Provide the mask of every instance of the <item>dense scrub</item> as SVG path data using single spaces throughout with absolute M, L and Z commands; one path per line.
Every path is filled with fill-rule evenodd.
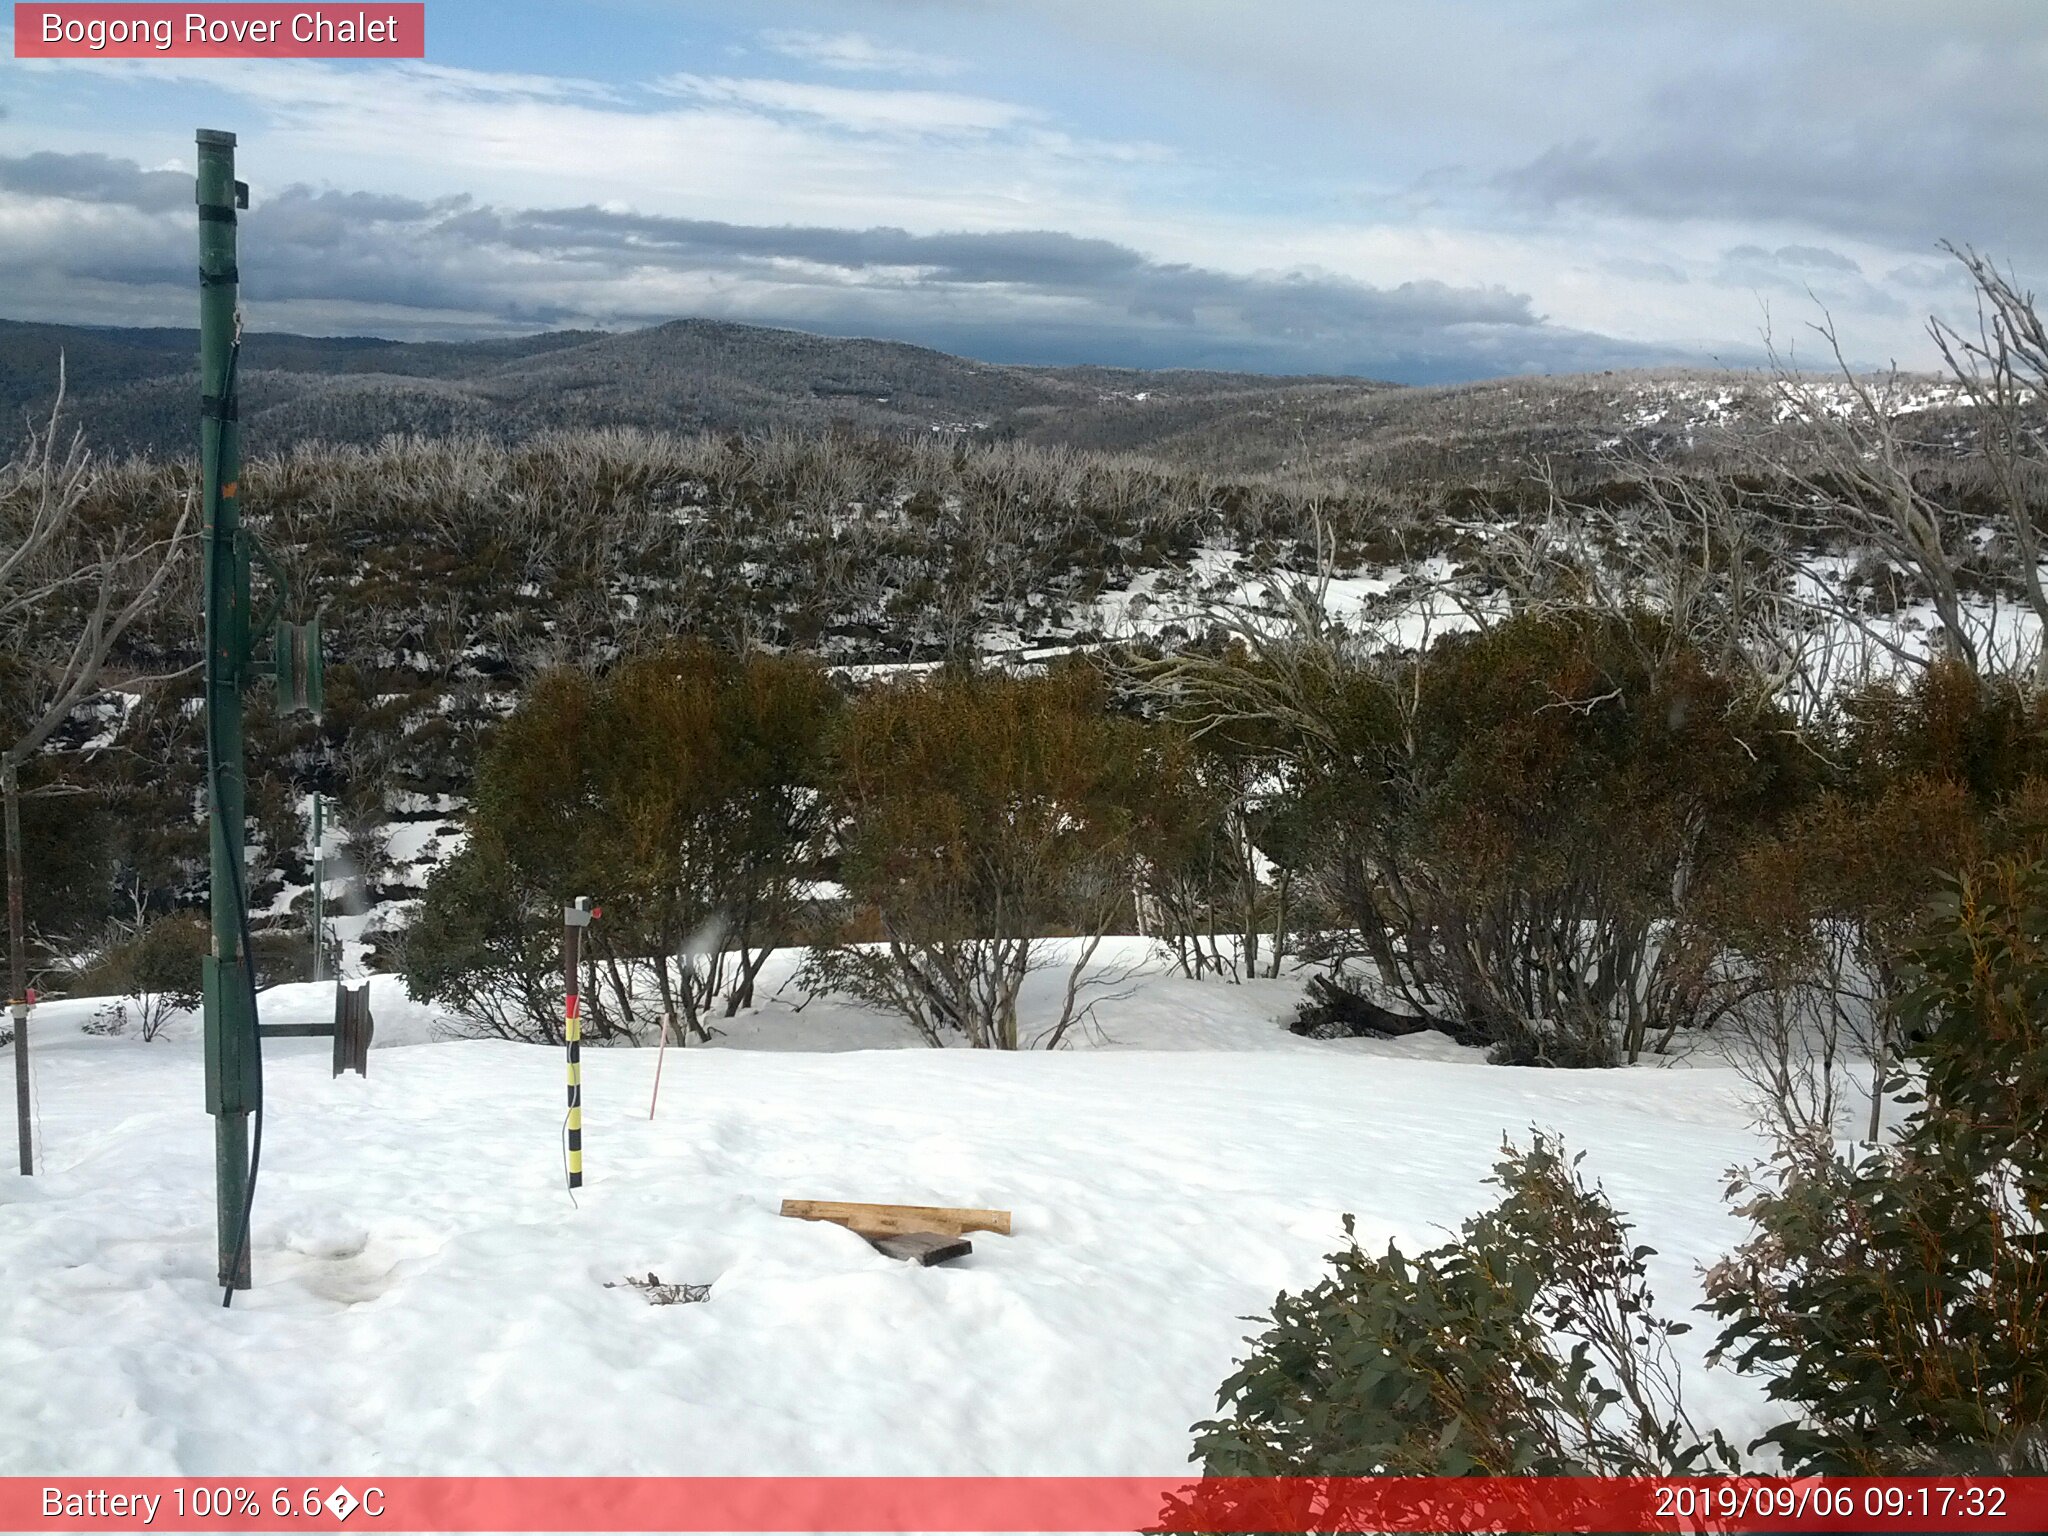
M 2030 835 L 2039 734 L 2029 691 L 1963 665 L 1826 690 L 1759 661 L 1806 631 L 1779 607 L 1783 544 L 1739 542 L 1770 507 L 1769 480 L 1681 490 L 1652 478 L 1570 502 L 1542 483 L 1460 504 L 1305 483 L 1217 481 L 1144 463 L 1024 450 L 849 440 L 680 438 L 615 431 L 524 443 L 394 441 L 374 450 L 310 448 L 250 465 L 252 521 L 293 583 L 298 610 L 327 606 L 329 709 L 317 724 L 283 721 L 251 699 L 252 888 L 259 903 L 308 876 L 299 796 L 317 789 L 336 805 L 367 900 L 421 895 L 382 867 L 381 829 L 399 801 L 476 797 L 485 744 L 572 675 L 596 691 L 655 655 L 808 655 L 829 663 L 944 662 L 959 676 L 1005 662 L 1034 637 L 1094 650 L 1101 751 L 1129 756 L 1145 789 L 1117 809 L 1115 922 L 1158 935 L 1193 975 L 1244 976 L 1308 956 L 1393 1007 L 1520 1060 L 1583 1065 L 1626 1059 L 1733 1020 L 1750 1033 L 1882 1030 L 1896 990 L 1886 948 L 1934 878 L 1984 842 Z M 31 799 L 27 831 L 47 879 L 36 929 L 52 950 L 91 951 L 112 923 L 178 911 L 204 895 L 190 677 L 137 690 L 111 748 L 47 761 L 93 795 L 79 814 Z M 1094 627 L 1093 599 L 1142 573 L 1183 580 L 1196 550 L 1230 551 L 1240 573 L 1360 569 L 1443 554 L 1464 620 L 1420 645 L 1362 622 L 1216 603 L 1200 624 L 1121 640 Z M 544 1018 L 545 943 L 526 932 L 563 891 L 518 895 L 479 848 L 444 883 L 413 953 L 456 933 L 503 956 L 539 945 L 515 970 Z M 137 462 L 105 470 L 91 493 L 98 520 L 165 516 L 185 492 L 184 470 Z M 883 935 L 881 904 L 848 886 L 846 904 L 781 911 L 771 941 Z M 133 640 L 127 666 L 173 670 L 191 660 L 189 595 L 167 604 Z M 821 725 L 804 786 L 830 794 L 840 738 Z M 831 874 L 848 822 L 790 860 Z M 673 953 L 679 919 L 665 919 L 637 943 L 639 964 Z M 627 824 L 598 822 L 583 846 L 615 866 Z M 1045 933 L 1102 931 L 1072 904 L 1044 914 Z M 1514 554 L 1525 527 L 1547 564 Z M 1673 505 L 1711 510 L 1719 521 L 1686 523 Z M 479 899 L 458 917 L 448 894 L 462 887 Z M 644 1023 L 649 1005 L 628 997 L 618 1014 Z
M 477 785 L 470 848 L 436 877 L 406 950 L 416 988 L 511 1034 L 553 1029 L 549 937 L 560 904 L 588 892 L 620 914 L 602 938 L 597 1030 L 744 1006 L 766 946 L 813 945 L 810 985 L 839 988 L 902 1015 L 932 1041 L 1018 1046 L 1017 989 L 1065 938 L 1069 1008 L 1039 1043 L 1057 1043 L 1085 1010 L 1088 961 L 1105 932 L 1151 932 L 1188 975 L 1238 979 L 1309 959 L 1378 1014 L 1489 1046 L 1501 1062 L 1598 1067 L 1724 1035 L 1787 1122 L 1831 1125 L 1848 1110 L 1841 1075 L 1850 1057 L 1899 1040 L 1908 983 L 1900 948 L 1944 874 L 1989 851 L 2038 848 L 2048 799 L 2048 727 L 2027 691 L 1947 666 L 1850 695 L 1824 719 L 1798 720 L 1649 617 L 1555 610 L 1441 638 L 1420 652 L 1329 653 L 1307 672 L 1228 650 L 1205 659 L 1077 658 L 1041 677 L 958 669 L 865 684 L 834 683 L 811 663 L 690 645 L 543 677 L 493 738 Z M 695 935 L 714 934 L 697 984 L 669 979 Z M 526 1000 L 504 1017 L 488 995 Z
M 301 797 L 325 793 L 348 831 L 365 902 L 418 894 L 387 879 L 378 848 L 399 804 L 471 794 L 481 743 L 533 680 L 559 666 L 597 667 L 689 635 L 730 652 L 790 650 L 849 665 L 967 659 L 1041 640 L 1084 644 L 1102 638 L 1094 600 L 1147 571 L 1184 583 L 1193 552 L 1214 540 L 1256 563 L 1284 557 L 1302 520 L 1300 495 L 1286 487 L 1224 486 L 1145 463 L 1025 449 L 814 437 L 713 438 L 598 431 L 520 443 L 401 439 L 374 448 L 312 447 L 249 462 L 243 479 L 250 526 L 291 582 L 290 615 L 326 611 L 327 709 L 318 724 L 277 719 L 261 692 L 250 696 L 251 889 L 260 905 L 308 875 Z M 61 735 L 54 754 L 24 769 L 25 789 L 90 793 L 61 807 L 32 796 L 23 817 L 31 864 L 44 872 L 33 925 L 46 985 L 49 958 L 91 944 L 105 921 L 188 906 L 203 895 L 204 847 L 195 818 L 203 769 L 197 723 L 196 572 L 188 556 L 165 601 L 123 641 L 105 696 Z M 162 534 L 191 493 L 190 466 L 136 460 L 100 466 L 86 491 L 86 533 Z M 1386 508 L 1360 497 L 1336 516 L 1385 544 Z M 7 664 L 0 664 L 0 720 L 13 708 Z
M 1892 1084 L 1912 1108 L 1894 1142 L 1852 1154 L 1814 1137 L 1787 1139 L 1772 1167 L 1735 1185 L 1755 1235 L 1709 1277 L 1710 1307 L 1725 1322 L 1717 1352 L 1769 1378 L 1768 1395 L 1796 1411 L 1764 1438 L 1797 1470 L 1868 1476 L 1937 1471 L 2048 1470 L 2048 866 L 2005 859 L 1981 865 L 1946 889 L 1936 924 L 1904 952 L 1912 983 L 1904 1001 L 1910 1043 Z
M 323 792 L 349 828 L 369 902 L 410 894 L 379 869 L 378 833 L 399 800 L 469 795 L 482 741 L 532 680 L 557 665 L 595 666 L 689 635 L 720 648 L 801 651 L 849 667 L 1001 657 L 1038 645 L 1098 645 L 1118 639 L 1124 591 L 1140 578 L 1196 616 L 1206 600 L 1196 558 L 1222 559 L 1233 582 L 1316 567 L 1402 570 L 1465 546 L 1469 516 L 1517 515 L 1543 497 L 1536 482 L 1473 493 L 1423 485 L 1408 493 L 1313 479 L 1221 478 L 1145 460 L 1030 447 L 824 435 L 727 437 L 614 430 L 551 434 L 523 441 L 399 438 L 364 447 L 313 444 L 248 460 L 243 483 L 249 525 L 291 583 L 288 617 L 326 612 L 328 706 L 318 725 L 278 719 L 251 695 L 252 889 L 260 902 L 307 878 L 300 797 Z M 35 926 L 47 952 L 75 947 L 140 897 L 153 913 L 192 903 L 204 878 L 202 846 L 186 814 L 199 789 L 196 566 L 187 558 L 162 604 L 124 639 L 107 695 L 58 742 L 67 754 L 33 770 L 91 790 L 105 819 L 65 811 L 66 847 L 28 826 L 33 861 L 53 875 L 69 860 L 92 866 L 82 902 L 65 906 L 56 879 Z M 99 464 L 86 493 L 86 532 L 161 537 L 193 492 L 190 464 L 134 459 Z M 1200 640 L 1204 619 L 1149 625 L 1167 646 Z M 78 753 L 118 720 L 113 747 Z M 99 885 L 125 893 L 111 906 L 90 894 Z

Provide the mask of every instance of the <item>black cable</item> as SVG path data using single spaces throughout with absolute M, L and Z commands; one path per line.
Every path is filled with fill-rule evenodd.
M 235 907 L 250 1020 L 254 1070 L 253 1135 L 238 1234 L 224 1289 L 222 1307 L 231 1307 L 235 1278 L 248 1258 L 253 1202 L 260 1166 L 263 1126 L 263 1079 L 257 992 L 245 887 L 239 857 L 225 861 Z M 221 815 L 222 777 L 227 765 L 218 738 L 218 717 L 212 697 L 207 698 L 207 726 L 213 816 Z M 221 399 L 224 413 L 233 405 L 240 346 L 239 331 L 231 346 Z M 209 562 L 208 588 L 217 588 L 218 559 Z M 217 451 L 215 484 L 214 525 L 217 535 L 219 511 Z M 209 608 L 219 594 L 209 590 Z M 224 424 L 216 424 L 217 433 L 226 431 Z

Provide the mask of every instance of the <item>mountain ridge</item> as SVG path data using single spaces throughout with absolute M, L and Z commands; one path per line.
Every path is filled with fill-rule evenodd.
M 1708 447 L 1774 421 L 1776 402 L 1760 376 L 1721 370 L 1668 369 L 1509 378 L 1454 385 L 1406 386 L 1342 376 L 989 363 L 906 342 L 689 317 L 626 332 L 563 331 L 459 342 L 250 332 L 241 363 L 244 451 L 275 453 L 312 440 L 368 446 L 392 435 L 473 435 L 511 442 L 556 429 L 625 428 L 678 432 L 851 431 L 862 435 L 1011 440 L 1081 451 L 1141 453 L 1181 467 L 1232 474 L 1311 470 L 1399 477 L 1518 474 L 1552 456 L 1589 463 L 1622 445 L 1658 456 Z M 0 320 L 0 408 L 20 416 L 47 411 L 63 356 L 69 415 L 101 453 L 187 458 L 196 444 L 196 330 L 100 327 Z
M 840 337 L 706 319 L 684 319 L 626 332 L 546 332 L 527 337 L 463 342 L 423 342 L 251 332 L 241 360 L 246 438 L 275 447 L 313 438 L 368 443 L 393 432 L 473 431 L 514 437 L 550 427 L 612 425 L 689 430 L 826 427 L 838 418 L 864 430 L 1020 431 L 1025 411 L 1061 413 L 1106 404 L 1099 396 L 1145 396 L 1166 387 L 1183 399 L 1338 390 L 1354 393 L 1393 387 L 1373 381 L 1099 367 L 1037 367 L 982 362 L 895 340 Z M 195 329 L 78 326 L 0 320 L 0 407 L 19 413 L 49 402 L 63 355 L 71 410 L 95 444 L 112 451 L 180 455 L 193 437 L 192 398 L 197 392 Z

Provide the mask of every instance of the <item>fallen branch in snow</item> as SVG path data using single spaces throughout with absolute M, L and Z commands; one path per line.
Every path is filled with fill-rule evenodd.
M 1440 1019 L 1427 1014 L 1402 1014 L 1380 1006 L 1359 992 L 1325 975 L 1312 977 L 1306 985 L 1303 1003 L 1287 1027 L 1295 1034 L 1318 1039 L 1366 1037 L 1384 1039 L 1396 1038 L 1429 1030 L 1441 1032 L 1461 1044 L 1480 1045 L 1488 1043 L 1483 1034 L 1455 1021 Z
M 663 1305 L 704 1302 L 709 1299 L 710 1284 L 663 1283 L 651 1270 L 644 1279 L 628 1276 L 624 1284 L 641 1292 L 652 1305 Z M 618 1282 L 605 1282 L 605 1288 L 618 1288 Z

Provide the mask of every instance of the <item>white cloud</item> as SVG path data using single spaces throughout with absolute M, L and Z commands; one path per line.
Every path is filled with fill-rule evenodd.
M 991 98 L 949 92 L 846 87 L 764 78 L 711 77 L 685 73 L 667 76 L 655 82 L 655 89 L 709 103 L 729 104 L 777 115 L 812 119 L 851 131 L 950 135 L 1006 132 L 1042 120 L 1045 114 L 1031 108 Z
M 672 79 L 658 90 L 563 78 L 438 68 L 337 66 L 318 61 L 177 61 L 159 66 L 100 61 L 72 66 L 96 76 L 92 92 L 204 94 L 215 103 L 193 120 L 233 122 L 240 132 L 242 173 L 259 199 L 286 184 L 304 182 L 436 198 L 459 192 L 514 206 L 586 201 L 712 219 L 963 230 L 1130 226 L 1124 211 L 1142 195 L 1141 178 L 1162 160 L 1159 146 L 1063 133 L 1037 109 L 980 96 L 700 76 Z M 96 115 L 53 133 L 22 118 L 0 123 L 0 154 L 58 148 L 148 159 L 190 155 L 189 132 L 152 134 Z
M 845 72 L 940 76 L 956 74 L 963 68 L 960 61 L 937 54 L 881 44 L 858 32 L 827 34 L 802 30 L 774 29 L 761 34 L 764 45 L 775 53 L 828 69 Z

